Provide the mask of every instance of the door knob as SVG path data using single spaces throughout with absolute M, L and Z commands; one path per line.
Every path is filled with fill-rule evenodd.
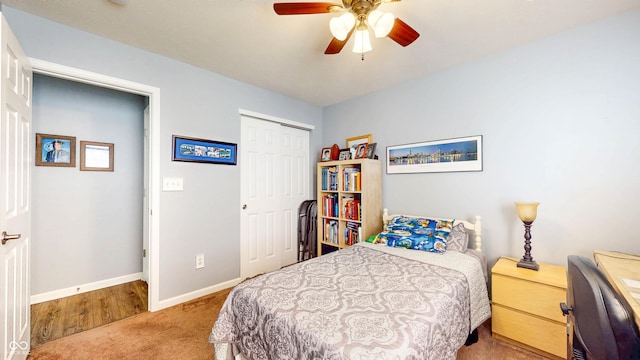
M 20 238 L 21 236 L 21 234 L 7 234 L 6 231 L 3 231 L 1 235 L 1 241 L 2 245 L 6 244 L 7 241 L 12 240 L 16 240 Z
M 246 210 L 247 206 L 246 204 L 243 204 L 242 209 L 245 210 Z

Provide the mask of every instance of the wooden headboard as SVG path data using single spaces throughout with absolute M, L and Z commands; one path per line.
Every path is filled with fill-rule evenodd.
M 481 216 L 476 215 L 473 223 L 468 221 L 456 219 L 455 218 L 454 225 L 461 223 L 463 223 L 465 228 L 469 234 L 469 247 L 477 251 L 482 252 L 482 235 Z M 403 216 L 411 218 L 425 218 L 437 220 L 449 220 L 444 218 L 429 216 L 423 216 L 400 214 L 388 214 L 388 209 L 384 207 L 382 220 L 383 222 L 383 229 L 395 216 Z

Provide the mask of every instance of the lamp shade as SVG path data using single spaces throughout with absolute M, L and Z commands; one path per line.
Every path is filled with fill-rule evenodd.
M 364 30 L 355 30 L 355 39 L 354 46 L 352 51 L 356 53 L 365 53 L 373 50 L 370 41 L 369 33 L 368 28 Z
M 373 10 L 368 16 L 368 23 L 372 28 L 376 37 L 381 38 L 387 36 L 391 31 L 395 23 L 395 18 L 393 14 L 389 13 L 385 13 L 379 10 Z
M 540 202 L 516 202 L 515 204 L 517 208 L 519 218 L 524 222 L 532 222 L 536 219 L 537 213 L 537 208 Z
M 352 13 L 348 12 L 338 17 L 331 18 L 330 23 L 330 30 L 333 36 L 337 39 L 341 41 L 345 40 L 347 36 L 355 24 L 355 18 Z

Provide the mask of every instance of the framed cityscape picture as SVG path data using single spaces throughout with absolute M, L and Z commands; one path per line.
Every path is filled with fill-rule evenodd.
M 432 141 L 394 146 L 387 147 L 387 174 L 435 172 L 478 171 L 482 171 L 482 135 L 474 136 Z

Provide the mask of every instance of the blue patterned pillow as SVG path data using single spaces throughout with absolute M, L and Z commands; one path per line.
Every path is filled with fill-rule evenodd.
M 446 240 L 452 227 L 453 220 L 438 220 L 423 218 L 413 218 L 402 216 L 398 216 L 393 219 L 378 236 L 379 241 L 386 244 L 391 247 L 403 247 L 409 249 L 441 253 L 446 252 Z

